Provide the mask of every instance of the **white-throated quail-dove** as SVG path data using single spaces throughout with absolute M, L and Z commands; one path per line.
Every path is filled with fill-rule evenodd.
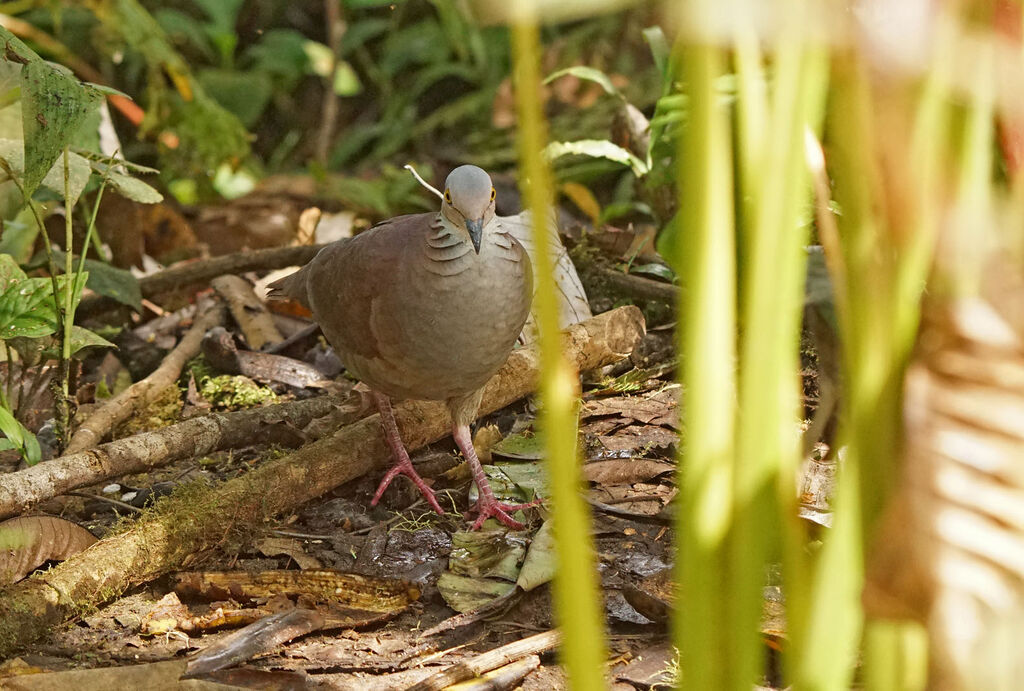
M 438 514 L 443 512 L 433 492 L 416 472 L 401 439 L 391 407 L 390 399 L 445 400 L 452 417 L 454 439 L 470 466 L 479 494 L 475 530 L 490 516 L 513 528 L 523 527 L 508 514 L 527 505 L 502 504 L 494 497 L 472 443 L 469 426 L 475 419 L 485 384 L 507 359 L 528 317 L 532 298 L 532 265 L 522 245 L 508 233 L 494 213 L 495 191 L 488 173 L 475 166 L 461 165 L 448 175 L 440 212 L 394 217 L 350 239 L 328 245 L 300 270 L 270 285 L 272 296 L 287 296 L 307 305 L 346 368 L 372 389 L 394 462 L 379 486 L 372 503 L 376 504 L 391 481 L 400 473 L 409 476 Z

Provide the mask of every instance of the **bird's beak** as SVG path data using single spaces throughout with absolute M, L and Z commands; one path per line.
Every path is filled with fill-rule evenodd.
M 483 224 L 483 218 L 473 220 L 467 219 L 465 223 L 472 243 L 477 254 L 479 254 L 481 245 Z

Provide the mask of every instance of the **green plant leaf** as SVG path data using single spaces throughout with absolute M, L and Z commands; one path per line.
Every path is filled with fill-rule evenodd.
M 247 72 L 217 68 L 208 68 L 198 72 L 197 77 L 203 87 L 219 104 L 232 113 L 247 127 L 254 125 L 266 107 L 272 95 L 273 86 L 269 75 L 261 72 L 251 71 Z
M 0 291 L 6 290 L 12 283 L 27 279 L 27 275 L 20 267 L 14 257 L 8 254 L 0 254 Z
M 132 176 L 121 173 L 109 172 L 108 177 L 109 183 L 124 197 L 139 203 L 148 204 L 160 203 L 163 199 L 162 194 L 146 183 Z
M 65 146 L 69 144 L 94 108 L 98 106 L 101 96 L 94 90 L 85 86 L 68 73 L 40 60 L 30 62 L 24 66 L 21 72 L 25 164 L 24 179 L 25 195 L 30 195 L 44 179 Z
M 563 76 L 570 75 L 595 83 L 602 87 L 607 94 L 622 98 L 622 94 L 614 85 L 605 73 L 595 68 L 586 66 L 573 66 L 556 71 L 551 74 L 542 83 L 547 84 Z
M 57 328 L 57 315 L 53 297 L 52 284 L 50 278 L 30 278 L 10 285 L 0 296 L 0 340 L 15 337 L 35 338 L 52 334 Z
M 648 164 L 629 151 L 607 140 L 580 140 L 571 142 L 552 142 L 545 147 L 544 154 L 549 161 L 568 155 L 580 155 L 610 160 L 630 167 L 638 177 L 646 174 L 649 170 Z
M 84 265 L 86 276 L 85 286 L 99 294 L 117 301 L 138 311 L 142 310 L 142 296 L 137 279 L 127 270 L 118 268 L 104 262 L 87 258 Z M 60 265 L 64 262 L 64 251 L 53 249 L 55 261 Z M 42 262 L 42 258 L 37 255 L 33 262 Z M 77 267 L 78 258 L 76 255 L 74 262 Z
M 362 85 L 357 74 L 350 64 L 346 61 L 342 60 L 337 64 L 334 75 L 333 85 L 333 89 L 336 94 L 343 97 L 355 95 L 362 91 Z
M 659 73 L 664 77 L 668 75 L 670 52 L 670 48 L 666 38 L 662 30 L 659 26 L 651 26 L 642 30 L 642 34 L 649 47 L 656 67 Z
M 90 330 L 74 324 L 71 335 L 71 355 L 75 356 L 81 351 L 92 347 L 116 348 L 116 345 Z M 50 342 L 41 350 L 42 359 L 58 359 L 60 354 L 60 344 L 58 338 L 46 339 Z
M 91 166 L 88 160 L 79 154 L 71 152 L 69 158 L 69 182 L 70 204 L 74 205 L 87 184 L 91 173 Z M 24 144 L 21 140 L 2 138 L 0 142 L 0 155 L 10 166 L 13 172 L 24 181 L 26 177 L 24 162 Z M 63 197 L 64 193 L 64 172 L 63 159 L 58 151 L 57 158 L 41 181 L 36 185 L 44 187 Z M 26 192 L 30 194 L 27 187 Z
M 0 407 L 0 429 L 10 444 L 11 448 L 17 449 L 28 465 L 33 465 L 41 461 L 41 451 L 38 441 L 33 433 L 26 429 L 7 409 Z

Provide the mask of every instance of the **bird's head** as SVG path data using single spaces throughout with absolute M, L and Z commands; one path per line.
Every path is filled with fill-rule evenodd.
M 495 200 L 495 191 L 489 175 L 479 167 L 471 165 L 463 165 L 453 170 L 446 179 L 441 213 L 455 226 L 466 231 L 476 252 L 480 251 L 483 229 L 494 218 Z

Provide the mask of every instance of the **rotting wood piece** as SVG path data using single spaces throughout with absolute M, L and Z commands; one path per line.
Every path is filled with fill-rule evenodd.
M 52 626 L 111 599 L 132 586 L 142 584 L 180 567 L 195 553 L 215 546 L 237 525 L 260 525 L 271 517 L 295 507 L 385 464 L 391 456 L 381 434 L 379 417 L 375 415 L 343 428 L 332 436 L 271 461 L 214 489 L 173 495 L 159 502 L 155 510 L 144 515 L 130 530 L 105 539 L 45 573 L 34 576 L 6 590 L 0 597 L 0 658 L 47 633 Z M 640 309 L 627 305 L 572 326 L 562 338 L 565 356 L 581 370 L 595 369 L 627 357 L 643 335 L 644 322 Z M 479 414 L 489 414 L 532 392 L 539 370 L 539 355 L 533 347 L 514 350 L 505 366 L 486 385 Z M 410 451 L 450 434 L 450 419 L 443 402 L 408 401 L 397 405 L 395 411 L 402 437 Z
M 69 454 L 79 452 L 97 445 L 116 425 L 126 420 L 167 387 L 175 383 L 187 361 L 199 352 L 202 339 L 207 330 L 223 323 L 225 316 L 224 306 L 219 303 L 214 303 L 199 314 L 190 328 L 155 371 L 107 401 L 87 418 L 72 436 L 65 453 Z
M 241 330 L 250 349 L 259 350 L 266 344 L 276 344 L 284 339 L 262 301 L 258 299 L 251 284 L 242 277 L 232 274 L 226 274 L 214 278 L 211 282 L 212 287 L 226 302 L 235 321 Z
M 251 271 L 280 269 L 285 267 L 306 264 L 324 245 L 285 247 L 242 252 L 178 264 L 140 279 L 139 286 L 142 297 L 149 298 L 188 285 L 207 282 L 216 277 L 227 274 L 237 274 Z M 82 318 L 92 317 L 111 309 L 117 308 L 120 304 L 110 298 L 95 295 L 83 298 L 76 310 L 76 315 Z
M 354 402 L 340 402 L 336 397 L 322 396 L 305 400 L 265 406 L 248 410 L 203 415 L 164 428 L 127 437 L 76 453 L 68 454 L 4 476 L 0 484 L 0 519 L 21 514 L 41 502 L 79 488 L 124 475 L 147 471 L 182 459 L 205 455 L 215 451 L 257 444 L 274 443 L 293 446 L 296 436 L 319 438 L 358 418 L 364 407 Z M 331 423 L 304 430 L 311 421 L 322 419 Z
M 188 597 L 199 597 L 210 600 L 234 600 L 239 602 L 280 595 L 306 595 L 318 601 L 331 601 L 370 611 L 389 611 L 402 608 L 420 597 L 420 590 L 414 585 L 399 580 L 375 578 L 328 569 L 312 569 L 303 571 L 285 570 L 272 570 L 256 572 L 229 571 L 225 572 L 184 572 L 175 574 L 175 592 Z

